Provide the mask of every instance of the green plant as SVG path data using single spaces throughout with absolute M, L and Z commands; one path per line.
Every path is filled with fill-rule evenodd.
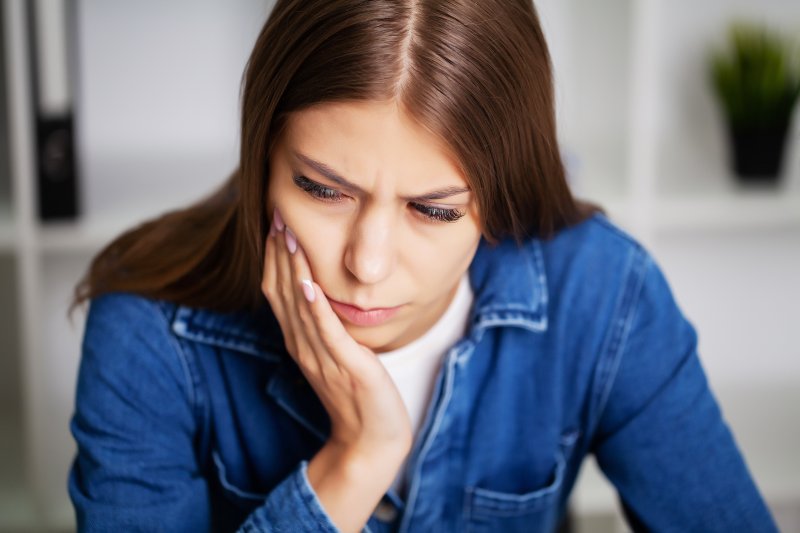
M 735 22 L 729 27 L 728 38 L 729 50 L 713 52 L 710 61 L 713 86 L 731 127 L 736 130 L 761 130 L 786 128 L 790 120 L 793 108 L 800 95 L 800 56 L 795 44 L 772 30 L 748 22 Z

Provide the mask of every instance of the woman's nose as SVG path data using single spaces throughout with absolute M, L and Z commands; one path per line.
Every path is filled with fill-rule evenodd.
M 393 221 L 388 213 L 380 213 L 374 210 L 371 212 L 367 211 L 359 218 L 349 238 L 344 258 L 346 268 L 363 284 L 374 284 L 384 280 L 391 274 L 395 265 L 395 249 Z

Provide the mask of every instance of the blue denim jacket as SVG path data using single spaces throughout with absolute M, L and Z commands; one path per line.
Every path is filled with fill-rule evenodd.
M 641 245 L 600 214 L 547 240 L 531 239 L 520 248 L 510 240 L 493 247 L 482 241 L 468 272 L 475 296 L 468 333 L 446 353 L 427 414 L 408 461 L 409 490 L 406 499 L 389 490 L 364 529 L 371 532 L 532 532 L 553 530 L 563 514 L 583 458 L 591 452 L 618 492 L 631 527 L 638 531 L 777 531 L 718 406 L 698 358 L 696 331 L 681 312 L 657 263 Z M 326 411 L 284 348 L 280 329 L 267 304 L 259 313 L 224 314 L 114 292 L 91 301 L 84 337 L 72 432 L 79 448 L 67 481 L 80 531 L 178 531 L 315 532 L 336 531 L 307 480 L 307 464 L 329 435 L 330 423 Z

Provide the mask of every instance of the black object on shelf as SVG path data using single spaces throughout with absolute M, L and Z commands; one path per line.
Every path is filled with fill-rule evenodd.
M 36 161 L 38 216 L 41 221 L 72 220 L 79 216 L 79 180 L 75 146 L 75 129 L 72 81 L 76 61 L 72 50 L 75 7 L 75 0 L 34 0 L 27 3 L 29 20 L 31 79 L 35 97 Z
M 730 134 L 732 145 L 733 166 L 738 179 L 743 183 L 760 183 L 777 182 L 780 178 L 789 128 L 789 122 L 773 128 L 752 129 L 731 129 Z
M 63 117 L 47 117 L 41 116 L 37 118 L 37 155 L 39 216 L 42 220 L 65 219 L 75 219 L 78 214 L 78 184 L 74 153 L 73 120 L 71 115 Z

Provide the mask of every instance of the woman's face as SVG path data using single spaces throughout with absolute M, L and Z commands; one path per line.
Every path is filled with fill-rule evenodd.
M 328 103 L 292 114 L 270 158 L 269 214 L 276 206 L 307 255 L 314 280 L 320 285 L 349 334 L 358 342 L 377 352 L 396 349 L 418 338 L 434 324 L 450 303 L 459 281 L 473 259 L 481 234 L 475 199 L 462 173 L 435 136 L 420 127 L 395 103 Z M 367 309 L 398 307 L 374 323 L 366 323 L 359 314 L 335 302 Z

